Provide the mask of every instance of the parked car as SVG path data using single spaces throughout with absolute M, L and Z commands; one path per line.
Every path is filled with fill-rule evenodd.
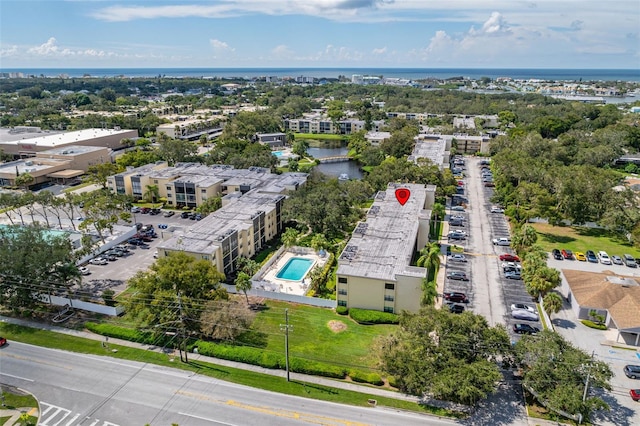
M 503 237 L 499 237 L 501 238 L 494 238 L 492 241 L 494 245 L 503 246 L 510 246 L 510 242 L 509 238 Z
M 521 269 L 521 265 L 519 263 L 513 262 L 503 262 L 501 265 L 504 271 L 504 269 L 511 268 L 515 270 L 519 270 Z
M 467 261 L 467 260 L 464 254 L 451 254 L 448 259 L 451 261 L 456 262 L 462 262 L 466 263 Z
M 465 211 L 464 207 L 460 206 L 453 206 L 452 208 L 451 206 L 451 211 L 464 212 L 465 212 Z
M 461 221 L 465 220 L 465 216 L 457 214 L 456 215 L 452 215 L 450 218 L 450 220 L 461 220 Z
M 464 226 L 464 224 L 463 220 L 457 219 L 451 219 L 449 223 L 450 226 Z
M 635 379 L 640 379 L 640 365 L 626 365 L 623 370 L 625 374 L 628 378 Z
M 493 181 L 483 182 L 484 187 L 495 187 L 495 183 Z
M 139 246 L 143 244 L 143 241 L 137 238 L 132 238 L 128 240 L 128 243 L 135 246 Z
M 141 207 L 140 213 L 142 214 L 146 214 L 150 213 L 151 209 L 147 207 L 143 207 L 142 209 Z
M 448 236 L 447 234 L 448 239 L 458 240 L 462 240 L 466 239 L 466 234 L 457 232 L 449 232 Z
M 466 274 L 465 272 L 457 271 L 451 271 L 447 273 L 447 278 L 454 280 L 468 281 L 469 279 Z
M 525 310 L 533 313 L 537 313 L 537 311 L 535 307 L 521 303 L 515 303 L 510 306 L 511 311 L 516 310 Z
M 620 257 L 616 255 L 612 255 L 611 258 L 612 263 L 618 265 L 623 265 L 624 263 L 621 257 Z
M 464 312 L 465 308 L 463 305 L 455 304 L 448 304 L 450 313 L 459 314 Z
M 611 258 L 609 256 L 605 251 L 599 251 L 597 255 L 598 259 L 601 264 L 610 265 L 612 264 Z
M 538 315 L 535 313 L 530 312 L 526 310 L 513 310 L 511 313 L 512 317 L 516 319 L 532 321 L 538 321 Z
M 469 302 L 467 297 L 464 293 L 458 292 L 449 292 L 443 294 L 444 299 L 447 301 L 455 303 L 467 303 Z
M 521 275 L 519 271 L 510 271 L 505 273 L 505 278 L 509 279 L 520 280 L 522 279 Z
M 598 263 L 598 259 L 594 251 L 590 250 L 587 250 L 586 255 L 587 261 L 593 263 Z
M 525 323 L 517 323 L 513 325 L 513 331 L 518 334 L 536 334 L 540 332 L 540 329 L 538 328 Z
M 90 275 L 91 273 L 90 269 L 86 267 L 82 266 L 78 268 L 79 272 L 83 275 Z
M 182 212 L 180 217 L 183 219 L 185 219 L 189 218 L 190 213 L 188 212 Z
M 105 258 L 101 257 L 97 257 L 92 259 L 88 262 L 94 265 L 106 265 L 108 262 Z
M 504 209 L 498 206 L 492 206 L 491 209 L 491 213 L 504 213 Z
M 640 401 L 640 389 L 631 389 L 630 388 L 629 393 L 633 401 Z M 0 342 L 1 344 L 1 339 Z
M 561 253 L 564 258 L 565 259 L 569 260 L 573 260 L 574 259 L 574 255 L 572 251 L 567 249 L 563 249 L 562 248 Z
M 516 262 L 520 262 L 520 258 L 518 256 L 511 254 L 505 253 L 501 255 L 500 254 L 499 259 L 502 261 Z
M 115 261 L 117 260 L 117 256 L 114 254 L 106 254 L 105 253 L 104 258 L 111 262 Z
M 634 257 L 629 254 L 624 254 L 623 256 L 624 264 L 628 267 L 635 268 L 638 266 L 636 261 L 635 261 Z
M 130 209 L 131 214 L 132 213 L 140 213 L 141 211 L 141 209 L 139 207 L 135 206 Z
M 160 229 L 167 229 L 168 227 L 168 225 L 166 224 L 159 224 L 158 227 Z
M 162 215 L 165 217 L 171 217 L 175 215 L 175 212 L 170 210 L 168 211 L 167 211 Z
M 1 336 L 0 337 L 0 347 L 1 347 L 7 344 L 7 342 L 6 338 L 5 338 Z
M 564 258 L 564 257 L 560 251 L 559 249 L 553 249 L 552 252 L 552 257 L 557 260 L 563 260 Z
M 581 261 L 587 261 L 587 259 L 584 253 L 580 252 L 575 252 L 575 254 L 574 255 L 576 260 Z

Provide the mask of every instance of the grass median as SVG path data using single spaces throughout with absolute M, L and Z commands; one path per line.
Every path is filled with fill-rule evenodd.
M 0 333 L 10 340 L 51 348 L 136 361 L 196 372 L 196 373 L 230 382 L 290 395 L 358 406 L 370 406 L 369 400 L 376 400 L 377 405 L 427 414 L 459 418 L 463 418 L 464 414 L 434 407 L 421 405 L 414 402 L 351 391 L 321 385 L 292 381 L 288 382 L 283 378 L 255 372 L 198 361 L 181 362 L 162 353 L 112 344 L 105 345 L 99 341 L 12 324 L 0 323 Z

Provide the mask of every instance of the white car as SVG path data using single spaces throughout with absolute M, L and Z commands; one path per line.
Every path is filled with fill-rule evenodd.
M 78 269 L 81 274 L 83 275 L 87 275 L 91 274 L 91 271 L 86 267 L 79 267 Z
M 503 262 L 501 265 L 502 268 L 510 268 L 521 269 L 521 265 L 519 263 L 513 262 Z
M 94 265 L 105 265 L 108 263 L 107 259 L 105 259 L 101 257 L 97 257 L 92 259 L 88 262 Z
M 612 264 L 611 258 L 609 256 L 605 251 L 599 251 L 597 255 L 601 264 L 610 265 Z
M 511 312 L 512 317 L 516 319 L 532 321 L 538 321 L 539 319 L 537 314 L 533 312 L 527 311 L 529 310 L 516 309 Z
M 465 255 L 461 254 L 453 254 L 449 256 L 449 260 L 451 261 L 458 262 L 467 262 Z
M 491 209 L 491 213 L 504 213 L 504 209 L 501 208 L 497 206 L 492 206 Z
M 523 310 L 528 311 L 532 313 L 537 313 L 536 308 L 522 303 L 518 303 L 510 305 L 511 311 L 519 310 Z
M 141 211 L 140 207 L 135 206 L 133 207 L 132 207 L 130 211 L 132 212 L 130 213 L 140 213 Z
M 460 206 L 455 206 L 451 207 L 451 209 L 452 211 L 465 212 L 465 211 L 464 207 Z
M 510 242 L 509 238 L 503 237 L 499 237 L 501 238 L 494 238 L 492 241 L 494 245 L 503 246 L 510 246 Z

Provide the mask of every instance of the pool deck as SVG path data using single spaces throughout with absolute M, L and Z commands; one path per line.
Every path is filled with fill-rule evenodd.
M 317 253 L 307 254 L 298 254 L 286 250 L 280 257 L 263 276 L 262 280 L 267 282 L 262 289 L 282 293 L 298 295 L 305 295 L 310 285 L 310 279 L 306 277 L 313 268 L 317 266 L 322 267 L 326 263 L 327 257 L 322 258 Z M 308 259 L 314 261 L 313 265 L 309 269 L 302 281 L 294 281 L 277 278 L 276 275 L 280 269 L 284 267 L 289 260 L 294 257 Z

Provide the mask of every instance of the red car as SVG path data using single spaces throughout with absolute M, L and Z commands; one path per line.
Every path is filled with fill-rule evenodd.
M 4 346 L 7 342 L 6 338 L 5 338 L 1 336 L 0 337 L 0 347 Z
M 631 389 L 629 392 L 629 393 L 631 397 L 634 401 L 640 401 L 640 389 Z
M 505 254 L 500 255 L 499 258 L 501 261 L 514 262 L 520 262 L 520 260 L 518 256 L 510 254 L 505 253 Z

